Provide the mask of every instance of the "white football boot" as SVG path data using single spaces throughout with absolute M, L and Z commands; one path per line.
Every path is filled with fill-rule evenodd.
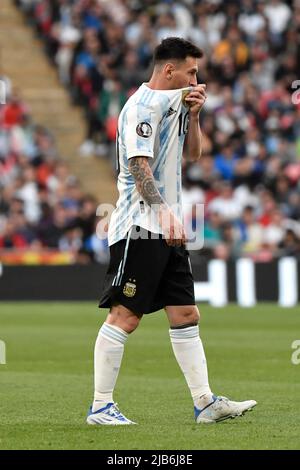
M 240 402 L 232 401 L 225 397 L 221 396 L 213 396 L 213 401 L 202 409 L 194 408 L 195 415 L 195 419 L 197 423 L 205 423 L 207 424 L 219 422 L 225 420 L 229 418 L 233 418 L 244 415 L 245 412 L 252 410 L 256 406 L 257 402 L 253 400 L 249 400 Z
M 116 403 L 108 403 L 107 405 L 94 412 L 92 410 L 92 406 L 90 407 L 87 418 L 87 424 L 92 425 L 124 425 L 137 424 L 132 421 L 128 419 L 120 412 Z

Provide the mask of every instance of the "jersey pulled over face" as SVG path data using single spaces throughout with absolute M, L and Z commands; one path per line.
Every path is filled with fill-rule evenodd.
M 192 88 L 187 88 L 171 90 L 153 90 L 144 84 L 131 96 L 120 113 L 118 124 L 117 153 L 119 199 L 110 221 L 108 236 L 109 246 L 124 238 L 133 225 L 137 225 L 154 233 L 162 233 L 157 220 L 155 213 L 143 199 L 136 188 L 135 181 L 128 169 L 129 159 L 135 157 L 148 157 L 150 166 L 152 170 L 157 188 L 163 198 L 177 216 L 182 222 L 181 184 L 181 171 L 183 147 L 185 136 L 188 130 L 188 108 L 184 101 L 186 95 Z

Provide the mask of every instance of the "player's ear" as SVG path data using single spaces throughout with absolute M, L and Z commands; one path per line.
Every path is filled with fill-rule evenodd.
M 175 69 L 175 67 L 173 63 L 166 63 L 164 67 L 164 74 L 165 76 L 169 81 L 172 77 L 173 73 Z

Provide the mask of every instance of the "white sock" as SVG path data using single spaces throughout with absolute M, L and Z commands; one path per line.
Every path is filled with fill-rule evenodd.
M 108 403 L 113 402 L 113 392 L 117 379 L 123 355 L 125 342 L 128 338 L 128 334 L 120 328 L 106 323 L 104 323 L 100 329 L 95 345 L 94 354 L 94 383 L 95 387 L 94 396 L 94 400 L 92 410 L 94 412 L 103 407 Z
M 206 359 L 203 347 L 202 342 L 199 336 L 199 330 L 198 326 L 190 326 L 192 327 L 169 329 L 170 337 L 174 353 L 178 363 L 184 375 L 191 393 L 194 403 L 197 408 L 202 408 L 211 402 L 212 398 L 212 393 L 208 381 L 208 375 Z

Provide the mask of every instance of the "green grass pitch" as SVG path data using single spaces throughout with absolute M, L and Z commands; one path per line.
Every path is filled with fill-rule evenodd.
M 92 398 L 93 382 L 92 372 L 94 340 L 106 312 L 97 308 L 96 303 L 0 303 L 0 339 L 6 343 L 7 365 L 0 365 L 0 449 L 187 449 L 300 449 L 300 365 L 293 365 L 291 361 L 293 340 L 300 339 L 300 308 L 282 309 L 275 305 L 262 304 L 252 309 L 243 309 L 233 305 L 220 309 L 202 305 L 201 336 L 206 349 L 211 387 L 216 394 L 226 395 L 233 399 L 257 399 L 258 407 L 243 417 L 208 426 L 196 425 L 193 420 L 193 408 L 189 392 L 173 355 L 168 335 L 168 326 L 165 314 L 161 312 L 145 317 L 139 328 L 128 340 L 114 398 L 124 413 L 140 425 L 125 427 L 88 427 L 85 423 L 85 415 Z

